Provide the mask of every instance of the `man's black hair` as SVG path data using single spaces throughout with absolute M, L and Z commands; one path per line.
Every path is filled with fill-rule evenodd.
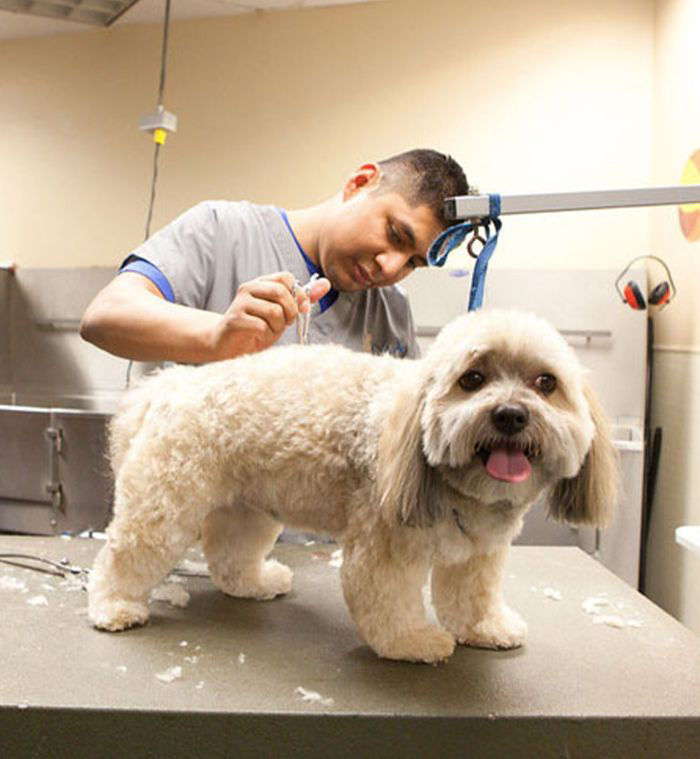
M 431 149 L 413 149 L 377 162 L 383 173 L 378 192 L 394 191 L 399 192 L 412 207 L 426 205 L 431 209 L 444 228 L 452 223 L 444 217 L 444 200 L 448 197 L 468 194 L 469 186 L 467 178 L 461 166 L 450 156 Z

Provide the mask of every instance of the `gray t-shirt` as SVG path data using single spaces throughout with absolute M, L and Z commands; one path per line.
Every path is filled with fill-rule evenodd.
M 152 263 L 168 280 L 158 286 L 172 291 L 164 294 L 179 304 L 220 313 L 225 312 L 233 300 L 240 285 L 261 275 L 281 271 L 289 271 L 302 283 L 308 282 L 310 274 L 296 241 L 278 209 L 273 206 L 262 206 L 245 202 L 205 201 L 187 211 L 136 249 L 126 261 L 122 270 L 131 268 L 129 264 L 135 257 Z M 419 355 L 412 316 L 405 291 L 397 285 L 354 293 L 340 292 L 331 306 L 322 311 L 318 304 L 313 308 L 307 343 L 338 343 L 353 349 L 413 358 Z M 279 339 L 278 344 L 298 343 L 297 331 L 293 324 Z

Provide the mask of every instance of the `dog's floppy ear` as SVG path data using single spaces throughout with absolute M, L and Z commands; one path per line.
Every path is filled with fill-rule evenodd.
M 617 453 L 613 445 L 606 415 L 590 387 L 586 385 L 584 391 L 595 430 L 593 440 L 579 473 L 573 478 L 561 480 L 554 488 L 550 498 L 549 509 L 549 516 L 574 525 L 607 526 L 612 518 L 618 495 L 619 479 L 619 463 Z
M 402 388 L 395 396 L 379 440 L 377 484 L 382 514 L 390 524 L 424 527 L 434 524 L 442 515 L 442 507 L 440 503 L 440 478 L 438 472 L 428 464 L 422 450 L 421 415 L 424 404 L 423 383 L 416 382 L 412 387 Z

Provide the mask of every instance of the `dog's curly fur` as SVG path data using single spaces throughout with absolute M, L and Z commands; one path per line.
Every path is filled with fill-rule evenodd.
M 515 648 L 523 642 L 527 624 L 501 598 L 501 577 L 508 546 L 521 528 L 524 513 L 544 491 L 549 491 L 551 516 L 577 524 L 605 525 L 616 498 L 616 458 L 602 413 L 586 385 L 579 362 L 562 337 L 547 322 L 527 313 L 484 310 L 458 318 L 442 330 L 424 360 L 413 361 L 355 353 L 338 346 L 285 347 L 205 366 L 168 368 L 128 393 L 111 427 L 111 454 L 115 475 L 115 514 L 89 580 L 89 615 L 94 626 L 115 632 L 147 621 L 146 597 L 200 535 L 213 582 L 231 596 L 268 599 L 290 591 L 292 571 L 268 556 L 283 525 L 335 537 L 343 546 L 342 584 L 345 600 L 362 637 L 382 658 L 434 662 L 448 658 L 457 643 L 494 648 Z M 427 622 L 421 590 L 431 569 L 432 598 L 440 628 Z M 486 463 L 493 450 L 517 459 L 513 474 Z

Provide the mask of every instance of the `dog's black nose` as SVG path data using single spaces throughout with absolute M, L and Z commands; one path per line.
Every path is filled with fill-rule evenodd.
M 492 423 L 499 432 L 508 435 L 514 434 L 522 430 L 528 424 L 529 416 L 527 409 L 523 406 L 519 404 L 501 404 L 493 409 L 491 413 Z

